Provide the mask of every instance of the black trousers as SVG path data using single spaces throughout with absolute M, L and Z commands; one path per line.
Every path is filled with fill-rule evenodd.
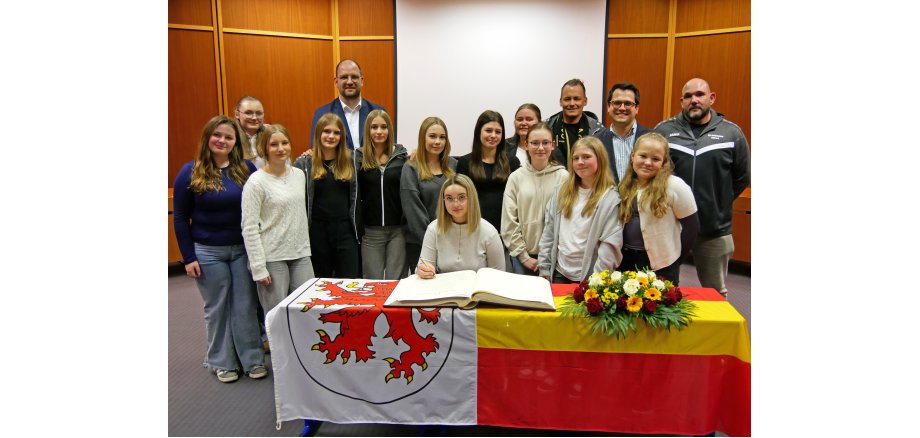
M 406 245 L 406 258 L 407 268 L 409 272 L 409 276 L 415 274 L 415 270 L 419 259 L 422 247 L 420 244 L 408 243 Z
M 352 279 L 362 278 L 361 271 L 360 250 L 349 219 L 334 221 L 314 220 L 310 227 L 311 260 L 316 277 Z
M 623 247 L 622 251 L 623 255 L 623 259 L 617 270 L 621 272 L 628 271 L 636 271 L 639 269 L 650 268 L 650 262 L 646 250 L 637 250 Z M 676 262 L 662 269 L 654 270 L 657 277 L 669 280 L 675 285 L 679 285 L 680 264 L 680 258 Z
M 567 284 L 580 283 L 580 281 L 574 281 L 569 279 L 558 271 L 554 269 L 551 283 L 556 284 Z

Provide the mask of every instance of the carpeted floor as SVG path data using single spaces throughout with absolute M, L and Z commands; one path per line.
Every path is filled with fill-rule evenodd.
M 213 374 L 201 366 L 206 350 L 206 338 L 201 299 L 193 280 L 185 276 L 181 266 L 171 266 L 168 281 L 168 335 L 169 347 L 168 386 L 168 430 L 169 436 L 299 436 L 303 426 L 303 421 L 285 421 L 279 431 L 275 429 L 274 397 L 270 356 L 265 358 L 271 374 L 266 379 L 254 380 L 242 376 L 239 381 L 229 384 L 220 383 Z M 615 434 L 587 434 L 583 433 L 490 427 L 452 427 L 442 428 L 371 424 L 347 425 L 324 423 L 318 431 L 318 436 L 417 436 L 421 435 L 472 436 L 626 436 Z M 750 270 L 748 265 L 733 265 L 727 283 L 730 291 L 729 300 L 746 319 L 750 331 L 751 313 Z M 698 286 L 694 266 L 684 264 L 681 271 L 682 286 Z

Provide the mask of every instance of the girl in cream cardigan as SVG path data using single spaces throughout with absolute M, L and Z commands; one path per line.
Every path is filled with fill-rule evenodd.
M 675 284 L 679 284 L 680 260 L 693 247 L 699 228 L 696 203 L 691 188 L 680 178 L 672 175 L 673 164 L 670 157 L 667 140 L 659 133 L 648 133 L 638 138 L 630 157 L 630 164 L 619 187 L 621 198 L 618 219 L 624 226 L 623 260 L 620 270 L 634 270 L 648 267 L 655 271 L 656 275 L 670 280 Z

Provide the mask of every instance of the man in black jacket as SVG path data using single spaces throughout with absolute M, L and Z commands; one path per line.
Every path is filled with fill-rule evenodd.
M 700 223 L 700 233 L 693 250 L 693 256 L 701 286 L 715 288 L 726 297 L 728 292 L 724 281 L 734 248 L 732 237 L 732 204 L 750 183 L 749 145 L 740 128 L 710 108 L 717 97 L 705 80 L 694 77 L 684 85 L 680 99 L 682 112 L 658 124 L 654 129 L 668 139 L 671 157 L 674 163 L 674 174 L 680 177 L 692 188 L 698 208 Z
M 611 119 L 610 129 L 602 128 L 591 134 L 603 142 L 608 155 L 610 167 L 616 183 L 619 184 L 626 172 L 630 155 L 636 140 L 645 133 L 651 132 L 650 128 L 637 124 L 636 119 L 639 109 L 639 90 L 634 84 L 626 82 L 614 84 L 608 93 L 607 100 L 607 111 Z

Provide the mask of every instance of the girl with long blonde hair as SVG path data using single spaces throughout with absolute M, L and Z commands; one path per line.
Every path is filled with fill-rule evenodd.
M 675 284 L 679 284 L 680 261 L 694 245 L 699 228 L 696 203 L 691 188 L 680 178 L 672 175 L 673 166 L 667 141 L 662 135 L 653 132 L 641 136 L 637 139 L 630 157 L 629 166 L 619 187 L 621 201 L 617 219 L 624 227 L 623 238 L 623 270 L 634 270 L 648 267 L 655 271 L 657 276 L 670 280 Z
M 465 270 L 477 270 L 484 267 L 505 271 L 505 260 L 503 247 L 497 231 L 489 222 L 482 218 L 477 191 L 471 179 L 464 175 L 457 174 L 446 179 L 439 192 L 439 205 L 436 219 L 427 228 L 418 265 L 415 272 L 420 278 L 431 279 L 438 272 L 444 273 Z
M 357 210 L 357 174 L 354 156 L 348 148 L 344 123 L 336 114 L 329 113 L 320 117 L 316 123 L 311 156 L 302 156 L 295 161 L 294 166 L 303 169 L 308 176 L 306 184 L 306 208 L 310 229 L 310 237 L 315 275 L 321 278 L 361 278 L 360 251 L 359 245 L 361 228 Z
M 444 181 L 448 178 L 456 174 L 457 160 L 450 156 L 451 147 L 446 124 L 439 117 L 429 117 L 422 121 L 419 131 L 417 152 L 403 167 L 400 185 L 402 208 L 407 222 L 406 241 L 406 259 L 409 272 L 414 272 L 418 261 L 427 227 L 436 217 L 440 201 L 439 194 Z
M 559 189 L 556 196 L 552 197 L 547 208 L 543 234 L 540 241 L 538 263 L 541 275 L 555 283 L 575 283 L 584 280 L 593 272 L 616 268 L 621 262 L 622 228 L 616 219 L 619 206 L 619 199 L 609 167 L 607 153 L 599 139 L 592 137 L 583 137 L 572 146 L 569 176 Z
M 358 163 L 358 183 L 362 222 L 364 229 L 361 247 L 363 278 L 373 279 L 397 280 L 406 277 L 406 243 L 403 228 L 405 222 L 403 215 L 400 190 L 400 182 L 403 168 L 408 156 L 406 149 L 402 144 L 394 144 L 395 133 L 390 116 L 384 110 L 372 110 L 368 115 L 363 137 L 364 145 L 355 151 L 356 163 Z

